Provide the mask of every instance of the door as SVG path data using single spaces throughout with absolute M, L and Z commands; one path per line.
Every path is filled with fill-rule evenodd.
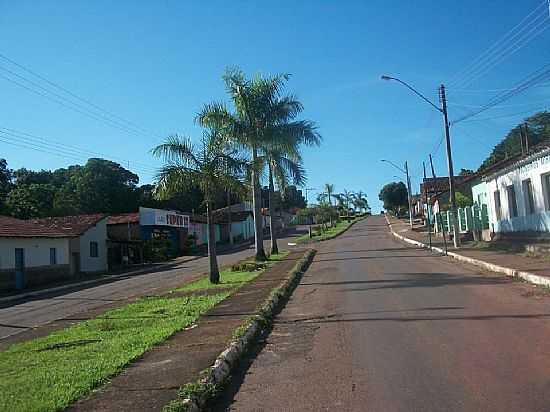
M 23 248 L 15 248 L 15 279 L 16 289 L 20 290 L 25 287 L 25 257 Z

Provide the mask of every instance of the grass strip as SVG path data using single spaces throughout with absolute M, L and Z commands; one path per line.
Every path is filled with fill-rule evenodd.
M 322 241 L 331 239 L 348 229 L 352 224 L 359 220 L 364 219 L 361 217 L 349 221 L 343 220 L 339 221 L 332 227 L 323 232 L 315 234 L 310 238 L 308 233 L 296 238 L 296 243 L 301 243 L 306 242 L 310 240 L 317 241 Z
M 230 269 L 226 269 L 220 272 L 220 283 L 216 284 L 210 283 L 208 276 L 202 278 L 174 290 L 176 292 L 180 292 L 199 291 L 211 289 L 237 289 L 256 278 L 266 270 L 246 271 L 233 271 Z M 288 255 L 289 251 L 284 251 L 275 255 L 271 255 L 266 263 L 266 268 L 270 267 Z
M 223 291 L 217 294 L 208 296 L 193 296 L 177 298 L 145 298 L 121 308 L 112 310 L 96 318 L 53 333 L 45 337 L 13 345 L 7 350 L 0 353 L 0 410 L 13 411 L 58 411 L 87 394 L 93 389 L 106 382 L 108 378 L 120 372 L 124 366 L 176 332 L 192 324 L 205 312 L 230 295 L 229 291 Z

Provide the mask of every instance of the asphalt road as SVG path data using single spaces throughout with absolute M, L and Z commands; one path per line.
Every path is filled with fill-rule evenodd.
M 486 274 L 423 250 L 406 247 L 392 238 L 383 217 L 376 216 L 357 224 L 342 236 L 320 245 L 319 253 L 286 307 L 277 318 L 273 330 L 260 347 L 259 352 L 215 409 L 238 411 L 361 411 L 383 412 L 452 411 L 550 411 L 550 299 L 548 293 L 494 274 Z
M 41 297 L 24 300 L 0 307 L 0 343 L 6 338 L 23 332 L 27 332 L 36 327 L 69 317 L 76 314 L 110 305 L 119 301 L 125 301 L 130 298 L 153 294 L 177 287 L 199 275 L 208 271 L 208 260 L 206 256 L 174 266 L 168 269 L 159 269 L 153 272 L 132 276 L 124 276 L 114 281 L 90 287 L 88 286 L 76 291 L 45 295 Z M 220 265 L 228 265 L 253 255 L 254 251 L 253 246 L 243 249 L 218 255 L 218 261 Z M 279 248 L 284 247 L 296 235 L 291 235 L 279 240 Z M 269 242 L 265 241 L 265 247 L 269 248 Z

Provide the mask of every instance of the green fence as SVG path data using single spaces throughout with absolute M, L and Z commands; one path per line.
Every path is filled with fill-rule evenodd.
M 462 208 L 458 208 L 458 225 L 460 232 L 467 232 L 475 230 L 480 230 L 489 229 L 489 219 L 487 205 L 484 204 L 480 207 L 476 204 L 470 207 Z M 444 211 L 436 214 L 434 229 L 437 232 L 444 230 L 448 232 L 452 231 L 454 226 L 452 215 L 450 211 Z

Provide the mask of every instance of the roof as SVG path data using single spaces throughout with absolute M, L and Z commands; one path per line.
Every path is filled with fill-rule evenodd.
M 135 223 L 139 223 L 140 219 L 140 217 L 139 212 L 134 212 L 132 213 L 125 213 L 116 215 L 112 215 L 108 217 L 107 224 L 110 225 L 122 224 Z
M 55 238 L 66 238 L 79 236 L 98 223 L 98 222 L 106 217 L 104 214 L 95 214 L 93 215 L 83 215 L 60 217 L 52 217 L 40 219 L 23 220 L 4 216 L 0 216 L 0 237 L 17 237 L 30 238 L 34 237 Z
M 0 237 L 51 237 L 49 238 L 58 237 L 65 237 L 56 231 L 34 224 L 31 222 L 26 220 L 22 220 L 4 216 L 0 216 Z
M 80 215 L 56 217 L 50 217 L 39 219 L 34 219 L 30 221 L 33 223 L 44 227 L 58 232 L 69 237 L 80 236 L 107 216 L 106 214 L 89 214 L 87 215 Z

